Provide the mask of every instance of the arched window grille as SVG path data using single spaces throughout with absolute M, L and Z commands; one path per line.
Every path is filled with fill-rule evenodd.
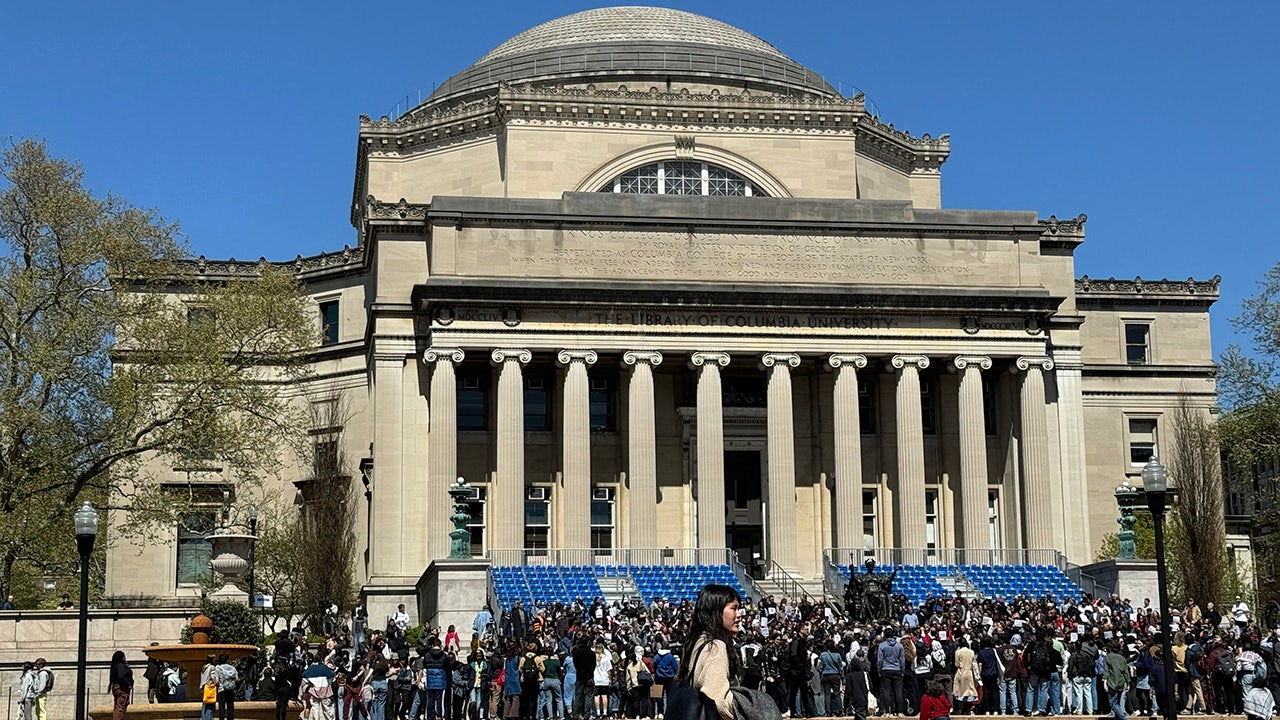
M 703 162 L 681 161 L 659 161 L 630 170 L 618 176 L 601 188 L 601 192 L 640 194 L 722 196 L 762 197 L 767 195 L 744 177 L 730 170 Z

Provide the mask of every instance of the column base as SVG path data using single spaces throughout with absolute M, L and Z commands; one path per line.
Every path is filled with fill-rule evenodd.
M 1121 560 L 1113 559 L 1082 566 L 1081 572 L 1091 577 L 1100 585 L 1110 589 L 1113 594 L 1132 600 L 1137 607 L 1143 599 L 1150 599 L 1153 607 L 1159 608 L 1158 575 L 1155 560 L 1145 559 L 1131 559 Z
M 417 607 L 417 594 L 413 577 L 376 576 L 369 579 L 365 585 L 361 587 L 360 593 L 369 621 L 369 629 L 384 629 L 387 618 L 395 613 L 399 604 L 404 603 L 408 611 Z M 421 614 L 410 617 L 410 626 L 422 625 Z
M 488 604 L 488 572 L 492 561 L 482 558 L 466 559 L 441 559 L 433 560 L 416 584 L 418 614 L 423 623 L 444 627 L 453 625 L 460 629 L 471 628 L 477 613 Z

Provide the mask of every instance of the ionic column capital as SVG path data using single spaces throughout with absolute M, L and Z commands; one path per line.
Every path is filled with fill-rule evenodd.
M 1054 370 L 1054 362 L 1052 358 L 1045 356 L 1024 356 L 1016 358 L 1014 365 L 1018 371 L 1027 371 L 1033 368 L 1037 368 L 1046 371 Z
M 952 370 L 964 370 L 970 366 L 976 366 L 976 369 L 983 370 L 988 370 L 992 368 L 993 362 L 991 358 L 987 356 L 957 356 L 952 361 L 951 366 Z
M 761 356 L 760 365 L 766 369 L 772 368 L 779 364 L 793 368 L 799 367 L 800 359 L 799 355 L 794 353 L 777 352 L 775 353 L 766 353 Z
M 634 366 L 639 363 L 646 363 L 652 367 L 657 367 L 663 362 L 663 356 L 660 351 L 642 350 L 635 351 L 625 351 L 622 355 L 622 360 L 625 365 Z
M 890 359 L 887 365 L 891 371 L 896 371 L 904 369 L 909 365 L 913 365 L 920 370 L 927 369 L 930 365 L 930 360 L 927 356 L 921 355 L 894 355 Z
M 700 368 L 709 363 L 722 367 L 726 367 L 730 361 L 729 353 L 717 351 L 703 351 L 692 353 L 689 359 L 690 366 L 696 369 Z
M 491 353 L 490 358 L 493 365 L 501 365 L 508 361 L 514 360 L 521 365 L 525 365 L 532 361 L 532 354 L 530 350 L 526 349 L 517 349 L 505 348 L 503 349 L 494 349 Z
M 868 363 L 866 356 L 861 354 L 843 353 L 828 355 L 827 364 L 834 369 L 839 369 L 847 365 L 857 369 L 861 369 L 866 367 Z
M 560 350 L 557 355 L 557 363 L 562 367 L 566 367 L 575 362 L 582 362 L 588 366 L 594 365 L 598 359 L 598 355 L 596 351 L 592 350 Z
M 465 357 L 465 353 L 462 348 L 452 347 L 430 347 L 423 352 L 423 360 L 425 363 L 432 364 L 442 360 L 454 363 L 454 364 L 461 363 Z

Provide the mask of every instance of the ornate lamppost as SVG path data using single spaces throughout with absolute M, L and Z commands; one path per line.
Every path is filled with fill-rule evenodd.
M 1116 558 L 1120 560 L 1130 560 L 1137 559 L 1135 529 L 1136 519 L 1134 510 L 1139 492 L 1138 488 L 1132 486 L 1126 478 L 1122 485 L 1116 488 L 1114 492 L 1120 514 L 1117 520 L 1120 528 Z
M 451 543 L 449 559 L 471 559 L 471 535 L 467 527 L 471 520 L 468 510 L 468 502 L 473 494 L 473 489 L 462 477 L 458 477 L 448 491 L 453 500 L 454 506 L 451 518 L 455 528 L 450 532 Z
M 77 680 L 75 720 L 86 720 L 86 691 L 88 600 L 89 560 L 96 538 L 99 516 L 90 502 L 86 501 L 73 515 L 76 540 L 80 559 L 80 597 L 77 662 Z
M 1167 720 L 1176 720 L 1177 710 L 1174 704 L 1173 684 L 1169 679 L 1174 677 L 1174 668 L 1167 583 L 1167 563 L 1164 536 L 1164 522 L 1168 484 L 1168 471 L 1154 455 L 1141 470 L 1147 503 L 1153 518 L 1162 643 L 1162 661 L 1165 675 L 1164 692 L 1160 700 Z

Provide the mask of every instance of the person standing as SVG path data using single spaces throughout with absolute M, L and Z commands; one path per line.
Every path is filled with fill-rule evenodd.
M 213 720 L 214 712 L 217 705 L 218 667 L 216 657 L 211 654 L 206 656 L 206 662 L 201 671 L 200 686 L 200 696 L 202 704 L 201 713 L 201 720 Z
M 724 720 L 735 720 L 735 700 L 730 688 L 737 683 L 742 673 L 742 664 L 738 654 L 732 650 L 734 639 L 741 629 L 741 601 L 734 588 L 717 584 L 708 584 L 699 592 L 682 656 L 688 659 L 679 670 L 678 681 L 683 680 L 714 702 L 719 713 Z
M 576 683 L 572 707 L 574 718 L 585 718 L 592 716 L 592 709 L 590 705 L 594 696 L 594 676 L 596 664 L 596 654 L 589 646 L 586 636 L 582 635 L 571 655 L 575 672 Z
M 230 662 L 228 654 L 224 653 L 218 656 L 217 661 L 217 704 L 219 720 L 235 720 L 235 692 L 239 678 L 239 674 L 235 667 Z
M 113 653 L 110 664 L 109 675 L 109 685 L 113 700 L 112 720 L 125 720 L 128 707 L 130 703 L 134 683 L 132 670 L 127 663 L 124 652 L 118 650 Z
M 898 715 L 904 712 L 903 685 L 902 674 L 905 667 L 905 653 L 896 635 L 890 628 L 885 631 L 885 638 L 879 645 L 876 652 L 876 665 L 879 670 L 880 686 L 879 713 Z
M 33 662 L 24 662 L 19 682 L 18 704 L 23 720 L 33 720 L 33 713 L 37 695 L 36 676 Z
M 143 676 L 147 683 L 147 697 L 149 705 L 166 701 L 165 696 L 167 692 L 161 680 L 161 675 L 163 670 L 162 661 L 149 656 Z M 158 646 L 159 642 L 152 642 L 151 646 Z
M 1117 639 L 1112 639 L 1107 648 L 1107 652 L 1104 658 L 1102 679 L 1108 695 L 1109 702 L 1116 720 L 1128 720 L 1125 708 L 1127 689 L 1130 673 L 1130 669 L 1127 659 L 1120 653 L 1121 641 Z
M 825 649 L 819 656 L 819 665 L 821 676 L 821 684 L 826 711 L 829 716 L 843 716 L 843 704 L 840 690 L 843 683 L 845 662 L 842 654 L 838 651 L 834 641 L 829 641 Z
M 46 660 L 42 657 L 38 657 L 35 662 L 34 668 L 35 674 L 35 687 L 36 697 L 34 705 L 35 716 L 36 720 L 47 720 L 47 698 L 53 687 L 53 672 L 46 667 Z

